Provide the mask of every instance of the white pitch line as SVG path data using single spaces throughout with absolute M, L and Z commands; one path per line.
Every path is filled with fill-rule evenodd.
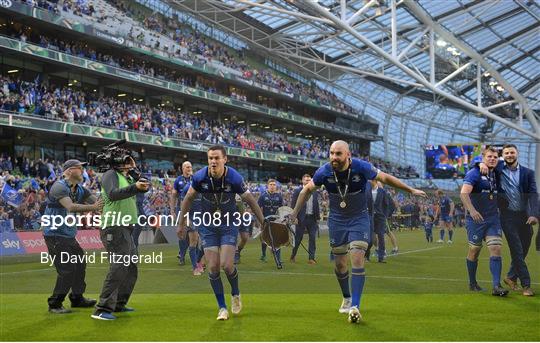
M 433 247 L 421 249 L 413 250 L 403 252 L 399 252 L 396 254 L 386 256 L 388 257 L 401 255 L 408 254 L 417 252 L 433 250 L 442 248 L 444 246 L 435 246 L 437 247 Z
M 367 274 L 368 278 L 393 279 L 419 280 L 428 281 L 460 282 L 468 282 L 468 280 L 460 279 L 443 278 L 425 277 L 403 276 L 375 275 Z M 298 276 L 318 276 L 327 277 L 332 276 L 335 274 L 325 273 L 312 273 L 292 272 L 278 271 L 280 272 L 240 270 L 241 273 L 270 275 L 279 276 L 289 275 Z M 141 268 L 140 271 L 172 271 L 176 272 L 181 271 L 177 268 Z M 53 270 L 51 267 L 46 269 L 38 269 L 22 271 L 1 273 L 0 275 L 25 273 L 30 272 L 37 272 L 49 270 Z M 86 267 L 90 269 L 109 269 L 109 267 Z M 477 280 L 480 282 L 484 282 L 488 283 L 492 280 Z M 531 282 L 531 284 L 540 285 L 538 282 Z
M 468 282 L 468 280 L 460 279 L 425 277 L 403 276 L 374 275 L 367 274 L 368 278 L 395 279 L 419 280 L 432 281 L 464 282 Z M 274 271 L 276 272 L 268 271 L 260 271 L 240 270 L 239 273 L 256 274 L 273 275 L 278 276 L 282 275 L 305 276 L 324 276 L 322 277 L 334 276 L 334 273 L 312 273 L 296 272 Z M 149 271 L 180 271 L 176 268 L 145 268 L 140 270 Z M 108 269 L 108 267 L 87 267 L 93 269 Z M 491 280 L 477 280 L 480 282 L 491 282 Z M 531 284 L 540 285 L 540 283 L 531 282 Z
M 467 280 L 459 279 L 442 278 L 424 277 L 395 276 L 381 275 L 372 275 L 368 274 L 370 278 L 393 279 L 403 279 L 414 280 L 435 281 L 460 282 L 468 282 Z M 331 276 L 334 274 L 324 273 L 312 273 L 290 272 L 286 272 L 282 271 L 276 272 L 256 271 L 242 270 L 241 273 L 256 274 L 281 275 L 312 276 Z M 442 248 L 444 246 L 438 246 L 434 247 L 406 251 L 393 255 L 389 255 L 388 257 L 401 255 L 413 253 L 438 249 Z M 141 270 L 148 271 L 180 271 L 176 268 L 141 268 Z M 50 268 L 45 269 L 39 269 L 22 271 L 1 273 L 0 275 L 9 274 L 14 274 L 50 270 Z M 110 267 L 86 267 L 92 269 L 107 269 Z M 481 282 L 492 282 L 489 280 L 477 280 Z M 540 285 L 540 283 L 535 282 L 531 282 L 531 284 Z
M 17 274 L 23 273 L 38 272 L 50 270 L 51 270 L 55 269 L 51 267 L 51 268 L 42 269 L 38 269 L 26 270 L 20 271 L 6 272 L 0 273 L 0 275 L 4 275 Z

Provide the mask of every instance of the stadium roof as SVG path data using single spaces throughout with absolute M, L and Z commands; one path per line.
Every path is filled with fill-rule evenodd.
M 330 89 L 381 122 L 384 139 L 375 149 L 385 157 L 418 164 L 419 156 L 393 156 L 392 146 L 411 147 L 418 151 L 420 144 L 481 141 L 522 143 L 532 162 L 540 136 L 540 6 L 533 0 L 494 1 L 474 0 L 353 0 L 267 0 L 174 0 L 174 9 L 188 12 L 220 29 L 240 37 L 252 48 L 285 65 L 291 66 L 312 78 L 322 87 Z

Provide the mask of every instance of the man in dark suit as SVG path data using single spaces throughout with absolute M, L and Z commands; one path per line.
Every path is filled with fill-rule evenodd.
M 308 264 L 316 264 L 315 258 L 316 246 L 316 240 L 318 228 L 318 221 L 320 218 L 320 211 L 318 199 L 320 195 L 316 192 L 314 192 L 312 197 L 307 201 L 305 206 L 300 209 L 298 216 L 298 223 L 296 227 L 295 238 L 295 245 L 293 248 L 290 260 L 294 264 L 297 252 L 303 237 L 304 232 L 307 230 L 309 237 L 309 257 Z M 295 208 L 300 192 L 303 187 L 298 187 L 293 193 L 292 202 L 292 207 Z M 311 180 L 311 176 L 309 174 L 305 174 L 302 178 L 303 186 L 307 185 Z
M 368 209 L 371 219 L 371 234 L 372 238 L 370 243 L 366 252 L 366 258 L 369 256 L 370 250 L 373 245 L 374 235 L 375 233 L 377 240 L 377 248 L 378 262 L 385 263 L 384 259 L 385 249 L 385 238 L 384 236 L 387 229 L 387 218 L 393 213 L 393 205 L 391 197 L 378 181 L 373 180 L 366 185 L 366 193 Z
M 512 261 L 510 269 L 504 281 L 512 290 L 519 290 L 517 282 L 519 277 L 523 289 L 522 294 L 527 297 L 535 295 L 530 287 L 531 283 L 530 276 L 525 260 L 532 240 L 533 232 L 532 225 L 538 224 L 539 203 L 534 171 L 518 164 L 518 151 L 516 146 L 512 144 L 503 145 L 502 155 L 504 162 L 500 161 L 495 169 L 498 188 L 498 203 L 503 231 L 509 246 Z

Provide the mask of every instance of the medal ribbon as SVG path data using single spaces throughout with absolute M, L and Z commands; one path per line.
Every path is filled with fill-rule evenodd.
M 212 193 L 214 197 L 215 201 L 214 202 L 216 208 L 216 212 L 220 210 L 220 206 L 222 202 L 224 185 L 224 180 L 228 170 L 226 166 L 225 165 L 225 170 L 221 178 L 221 188 L 222 192 L 220 193 L 219 200 L 216 192 Z M 208 168 L 208 176 L 209 176 L 212 187 L 212 191 L 216 191 L 216 188 L 215 188 L 213 179 L 210 173 L 210 171 Z
M 351 171 L 351 163 L 349 160 L 349 165 L 347 178 L 345 187 L 344 192 L 342 192 L 339 181 L 336 173 L 334 169 L 333 171 L 333 175 L 336 183 L 336 187 L 341 198 L 343 203 L 345 200 L 345 198 L 348 192 L 349 186 L 350 177 Z

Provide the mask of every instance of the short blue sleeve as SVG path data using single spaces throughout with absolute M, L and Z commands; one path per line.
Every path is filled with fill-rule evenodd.
M 475 168 L 470 170 L 465 176 L 462 183 L 474 186 L 477 182 L 478 180 L 480 175 L 479 170 L 476 166 Z
M 196 191 L 200 193 L 202 192 L 202 189 L 201 184 L 202 180 L 199 172 L 193 175 L 191 185 L 194 189 Z M 204 173 L 203 175 L 205 175 Z
M 358 164 L 358 170 L 367 180 L 371 180 L 375 179 L 379 171 L 378 169 L 374 167 L 371 163 L 361 160 L 357 160 Z
M 243 194 L 248 191 L 247 185 L 245 183 L 242 176 L 236 171 L 231 169 L 230 170 L 230 179 L 232 190 L 234 193 L 239 194 Z
M 326 165 L 325 165 L 321 167 L 315 172 L 315 173 L 312 179 L 313 183 L 318 187 L 322 186 L 324 184 L 325 178 L 324 173 Z

